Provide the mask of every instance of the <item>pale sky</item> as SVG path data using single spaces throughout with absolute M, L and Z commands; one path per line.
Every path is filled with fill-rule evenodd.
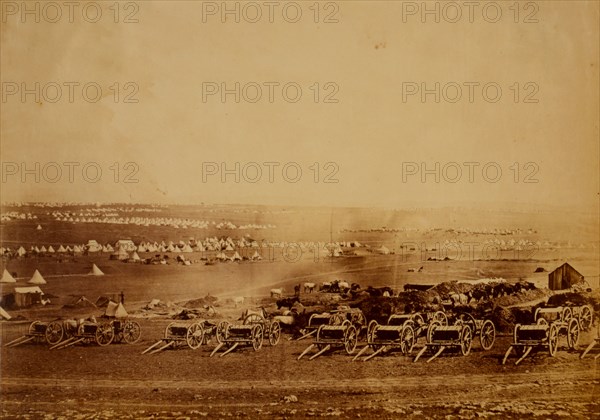
M 467 202 L 500 203 L 569 204 L 589 210 L 598 209 L 599 173 L 599 2 L 538 1 L 539 10 L 520 10 L 517 23 L 508 2 L 501 2 L 502 16 L 497 23 L 489 23 L 477 9 L 470 24 L 466 7 L 458 23 L 421 21 L 421 14 L 403 15 L 403 2 L 379 1 L 337 2 L 338 11 L 322 2 L 317 24 L 311 2 L 297 2 L 303 13 L 298 23 L 286 23 L 278 6 L 270 24 L 267 7 L 261 1 L 263 16 L 257 23 L 218 14 L 203 17 L 203 1 L 138 1 L 139 10 L 121 8 L 116 24 L 112 2 L 102 2 L 102 17 L 97 23 L 87 23 L 78 9 L 69 24 L 66 7 L 58 23 L 43 22 L 54 17 L 54 10 L 40 11 L 40 24 L 30 15 L 21 23 L 20 2 L 2 2 L 1 55 L 2 104 L 0 121 L 2 173 L 0 200 L 252 203 L 354 206 L 457 205 Z M 255 162 L 264 169 L 257 183 L 229 175 L 223 184 L 218 173 L 203 180 L 203 162 L 225 163 L 230 169 Z M 262 87 L 262 98 L 256 103 L 229 94 L 223 104 L 219 94 L 203 97 L 203 85 L 234 87 L 238 81 L 249 99 L 255 95 L 254 83 Z M 403 98 L 403 87 L 433 87 L 440 82 L 440 104 L 430 94 L 424 104 L 419 93 Z M 420 182 L 421 162 L 433 169 L 437 161 L 448 170 L 437 184 L 432 174 Z M 87 83 L 98 83 L 104 96 L 95 103 L 86 102 L 80 89 Z M 98 183 L 85 182 L 80 167 L 92 161 L 103 170 Z M 302 97 L 295 103 L 286 102 L 280 87 L 293 82 L 302 88 Z M 280 169 L 291 161 L 303 170 L 297 183 L 286 182 Z M 503 90 L 497 103 L 486 102 L 480 87 L 489 83 Z M 21 164 L 34 169 L 37 162 L 48 171 L 36 182 L 32 173 L 22 182 Z M 136 183 L 124 183 L 127 161 L 137 164 Z M 40 102 L 31 94 L 21 98 L 23 84 L 33 90 L 36 82 L 40 82 Z M 489 162 L 487 175 L 494 179 L 498 167 L 503 170 L 496 183 L 483 179 L 481 168 Z M 64 162 L 78 162 L 72 184 Z M 54 82 L 61 86 L 62 96 L 55 104 L 47 101 L 55 96 Z M 134 87 L 140 88 L 133 96 L 139 103 L 122 103 Z M 462 176 L 453 184 L 443 179 L 456 177 L 455 166 L 463 168 Z M 274 103 L 268 101 L 268 82 L 274 82 Z M 473 183 L 463 162 L 474 162 Z M 463 95 L 455 104 L 445 99 L 454 97 L 458 85 Z M 69 102 L 68 82 L 75 82 L 73 103 Z M 124 23 L 125 16 L 133 12 L 139 23 Z M 54 184 L 55 174 L 52 161 L 64 169 Z M 474 82 L 473 104 L 469 102 L 468 82 Z M 276 162 L 271 183 L 266 162 Z M 333 93 L 337 103 L 323 103 L 325 95 Z M 314 101 L 315 83 L 319 83 L 319 104 Z M 538 23 L 522 23 L 531 12 Z M 333 171 L 337 183 L 322 182 Z M 204 8 L 220 7 L 222 3 L 204 2 Z M 332 12 L 338 23 L 322 22 Z M 119 83 L 119 98 L 115 104 L 114 83 Z M 254 167 L 246 166 L 249 178 L 255 177 Z M 538 103 L 523 103 L 528 94 Z M 527 174 L 538 183 L 523 183 Z M 247 18 L 253 18 L 254 10 L 245 9 Z M 115 161 L 121 169 L 115 182 Z M 293 166 L 286 175 L 295 177 Z

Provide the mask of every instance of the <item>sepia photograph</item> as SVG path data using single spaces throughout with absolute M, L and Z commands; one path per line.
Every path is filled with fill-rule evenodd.
M 298 0 L 294 1 L 182 0 L 0 0 L 0 419 L 299 419 L 329 417 L 336 419 L 600 419 L 600 2 L 596 0 Z

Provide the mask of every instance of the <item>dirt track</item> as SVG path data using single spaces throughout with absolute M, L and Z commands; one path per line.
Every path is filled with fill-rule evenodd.
M 148 356 L 139 353 L 159 336 L 163 326 L 161 322 L 144 321 L 145 336 L 140 343 L 132 345 L 112 345 L 108 347 L 80 346 L 50 352 L 45 346 L 27 345 L 2 350 L 2 417 L 12 416 L 84 418 L 196 417 L 222 418 L 231 416 L 299 418 L 317 416 L 361 417 L 468 418 L 479 416 L 495 418 L 592 418 L 600 413 L 600 405 L 597 400 L 600 389 L 599 364 L 591 358 L 580 360 L 577 353 L 569 353 L 563 348 L 553 359 L 541 352 L 518 366 L 499 364 L 510 340 L 509 336 L 499 337 L 491 352 L 481 352 L 476 343 L 469 357 L 448 354 L 428 364 L 423 360 L 413 364 L 411 358 L 393 354 L 366 362 L 351 362 L 351 357 L 337 351 L 312 361 L 295 359 L 311 341 L 288 341 L 286 335 L 277 347 L 264 346 L 258 353 L 244 348 L 225 357 L 208 358 L 212 345 L 195 350 L 179 349 Z

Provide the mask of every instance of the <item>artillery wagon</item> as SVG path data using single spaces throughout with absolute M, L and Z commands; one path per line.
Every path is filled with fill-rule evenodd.
M 481 346 L 486 350 L 492 347 L 495 340 L 495 327 L 492 321 L 488 320 L 478 320 L 468 314 L 461 314 L 455 321 L 453 325 L 441 325 L 438 323 L 431 323 L 428 328 L 427 333 L 427 341 L 424 346 L 415 357 L 414 362 L 417 362 L 426 351 L 430 351 L 434 354 L 427 360 L 427 364 L 432 361 L 440 355 L 447 349 L 452 349 L 459 350 L 463 356 L 467 356 L 471 352 L 473 338 L 475 334 L 479 334 Z
M 345 319 L 346 320 L 350 321 L 360 333 L 366 326 L 366 318 L 360 309 L 354 308 L 342 307 L 334 311 L 321 313 L 322 314 L 312 314 L 309 319 L 307 326 L 302 331 L 303 335 L 296 340 L 300 340 L 315 335 L 320 326 L 325 325 L 341 325 Z
M 26 333 L 20 337 L 5 344 L 5 347 L 15 347 L 19 345 L 32 342 L 38 344 L 46 343 L 51 346 L 60 343 L 66 333 L 66 329 L 63 322 L 59 321 L 44 322 L 40 321 L 33 321 L 28 327 L 28 329 Z
M 516 366 L 527 357 L 534 349 L 537 351 L 547 349 L 551 357 L 555 356 L 561 336 L 566 336 L 567 345 L 569 349 L 575 349 L 578 341 L 581 329 L 581 319 L 587 326 L 588 318 L 591 325 L 591 310 L 589 313 L 585 308 L 590 309 L 585 305 L 577 307 L 558 307 L 540 308 L 536 309 L 534 316 L 534 324 L 530 325 L 526 325 L 516 324 L 513 332 L 513 342 L 507 350 L 501 364 L 505 364 L 513 348 L 519 358 L 515 363 Z
M 342 348 L 349 355 L 353 353 L 357 345 L 358 341 L 359 331 L 356 327 L 350 320 L 346 319 L 339 325 L 321 325 L 317 330 L 313 343 L 306 348 L 299 356 L 298 361 L 316 346 L 319 351 L 308 359 L 312 360 L 332 349 Z
M 281 335 L 281 325 L 279 321 L 270 319 L 264 311 L 247 313 L 243 318 L 242 324 L 231 324 L 226 321 L 221 322 L 218 326 L 217 331 L 217 338 L 218 344 L 212 352 L 210 357 L 214 356 L 219 350 L 225 347 L 228 348 L 219 356 L 222 357 L 231 352 L 241 345 L 251 345 L 255 351 L 259 351 L 266 339 L 272 347 L 279 343 Z
M 112 343 L 119 343 L 123 341 L 128 344 L 133 344 L 140 340 L 141 334 L 141 327 L 137 322 L 129 320 L 123 320 L 118 319 L 107 322 L 98 322 L 95 320 L 87 320 L 80 322 L 73 320 L 64 323 L 68 338 L 65 340 L 54 345 L 49 349 L 62 349 L 79 343 L 90 344 L 94 343 L 100 346 L 106 346 Z
M 172 322 L 167 325 L 163 338 L 145 349 L 141 354 L 154 354 L 169 348 L 174 348 L 186 346 L 194 350 L 199 348 L 202 344 L 206 344 L 210 338 L 216 334 L 217 326 L 209 321 L 204 320 L 199 322 L 195 322 L 188 324 L 177 322 Z
M 405 314 L 393 314 L 388 318 L 386 326 L 379 324 L 376 320 L 372 320 L 369 324 L 367 330 L 367 346 L 361 349 L 357 355 L 353 358 L 353 361 L 362 355 L 369 347 L 375 351 L 363 360 L 366 361 L 381 353 L 391 350 L 398 349 L 405 355 L 410 354 L 419 338 L 425 335 L 428 330 L 429 325 L 435 323 L 441 325 L 447 325 L 447 318 L 444 312 L 438 311 L 436 312 Z

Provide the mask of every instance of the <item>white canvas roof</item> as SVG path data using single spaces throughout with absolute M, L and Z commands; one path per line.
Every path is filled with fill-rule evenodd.
M 0 279 L 0 283 L 16 283 L 16 281 L 12 275 L 5 269 Z
M 30 284 L 44 284 L 48 283 L 46 281 L 38 270 L 37 271 L 37 268 L 32 277 L 28 282 Z
M 15 287 L 15 293 L 20 293 L 24 294 L 31 293 L 39 293 L 43 294 L 42 290 L 37 286 L 30 286 L 26 287 Z
M 103 276 L 104 274 L 99 268 L 96 264 L 93 264 L 92 269 L 90 273 L 91 275 L 98 276 Z

